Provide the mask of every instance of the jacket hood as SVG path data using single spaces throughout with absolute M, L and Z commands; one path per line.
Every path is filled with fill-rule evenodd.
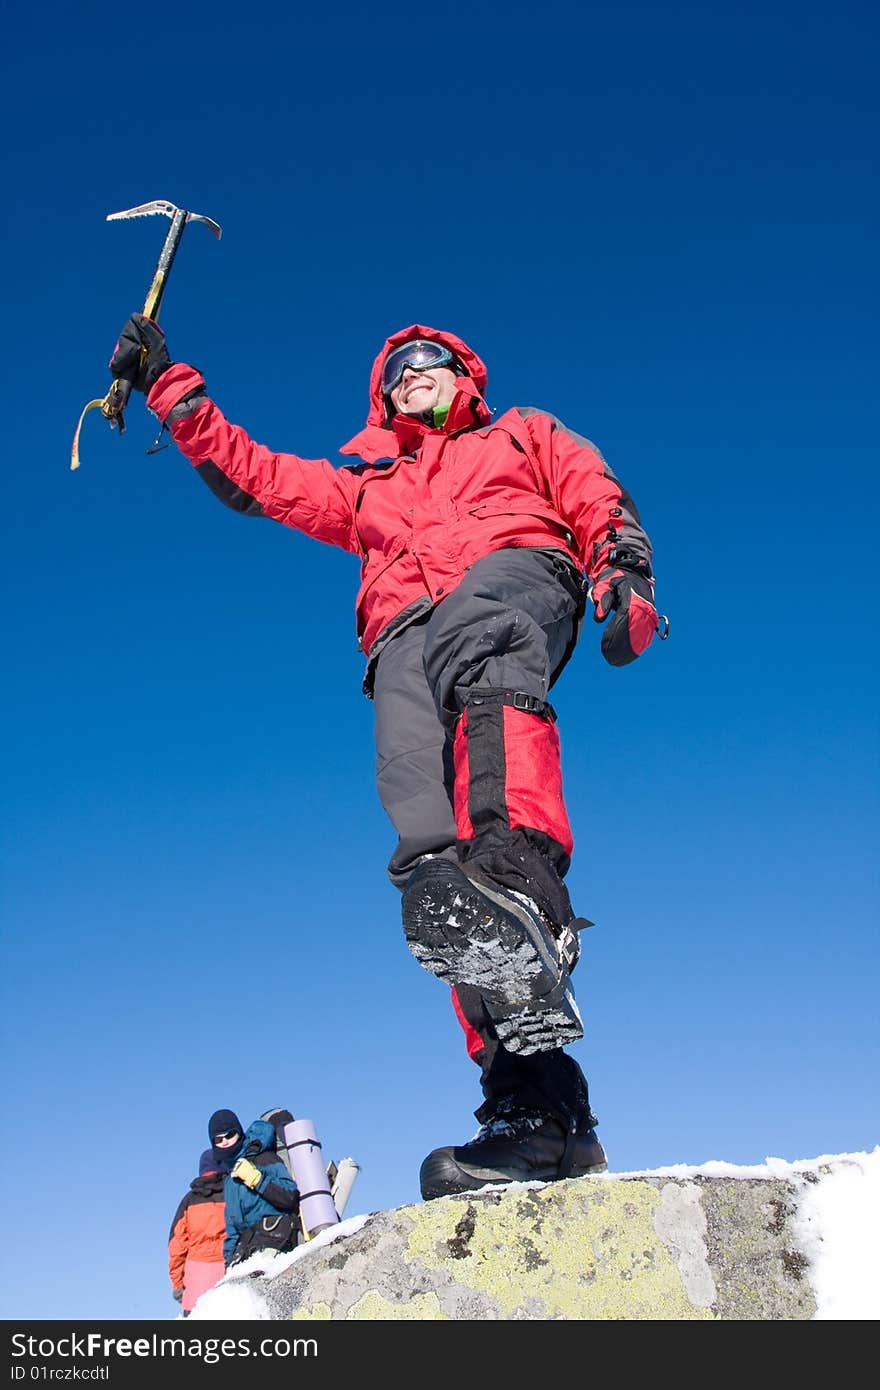
M 243 1127 L 237 1115 L 229 1109 L 220 1109 L 213 1113 L 208 1122 L 208 1132 L 209 1142 L 213 1147 L 217 1135 L 234 1131 L 243 1134 Z
M 190 1186 L 192 1192 L 199 1197 L 221 1199 L 224 1192 L 225 1175 L 220 1172 L 202 1174 L 192 1180 Z
M 395 415 L 391 421 L 386 421 L 386 408 L 381 389 L 382 367 L 389 352 L 405 343 L 421 338 L 439 342 L 453 353 L 464 368 L 466 374 L 458 379 L 458 390 L 453 400 L 445 427 L 446 432 L 491 422 L 491 414 L 483 399 L 487 381 L 487 370 L 481 358 L 461 339 L 454 334 L 418 324 L 414 324 L 390 336 L 374 360 L 370 378 L 370 401 L 366 427 L 340 449 L 341 454 L 356 454 L 370 462 L 394 457 L 428 428 L 412 417 Z
M 248 1151 L 252 1143 L 260 1143 L 258 1152 L 275 1151 L 276 1147 L 276 1132 L 274 1126 L 267 1121 L 257 1120 L 252 1123 L 245 1132 L 243 1145 L 238 1152 L 239 1157 L 249 1157 Z

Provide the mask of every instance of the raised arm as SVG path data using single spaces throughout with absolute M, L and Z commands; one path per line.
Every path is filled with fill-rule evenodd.
M 147 393 L 147 405 L 169 429 L 177 445 L 219 499 L 244 515 L 268 517 L 323 541 L 354 552 L 358 549 L 354 528 L 354 500 L 358 485 L 355 475 L 345 467 L 337 469 L 327 459 L 304 459 L 293 454 L 276 452 L 254 441 L 243 429 L 230 423 L 206 394 L 204 378 L 197 370 L 183 363 L 171 363 L 160 327 L 141 315 L 132 315 L 125 327 L 110 366 L 116 376 L 130 375 L 135 388 Z

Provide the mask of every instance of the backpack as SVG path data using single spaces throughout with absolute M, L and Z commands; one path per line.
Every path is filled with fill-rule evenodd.
M 273 1125 L 276 1137 L 276 1153 L 278 1158 L 284 1165 L 291 1177 L 294 1178 L 288 1150 L 284 1141 L 284 1126 L 293 1121 L 294 1117 L 289 1110 L 282 1108 L 273 1108 L 260 1115 L 259 1119 Z

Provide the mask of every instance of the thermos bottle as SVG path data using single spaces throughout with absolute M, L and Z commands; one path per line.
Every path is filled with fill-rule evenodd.
M 360 1170 L 358 1164 L 350 1157 L 344 1157 L 339 1162 L 331 1188 L 334 1204 L 341 1220 L 354 1183 Z

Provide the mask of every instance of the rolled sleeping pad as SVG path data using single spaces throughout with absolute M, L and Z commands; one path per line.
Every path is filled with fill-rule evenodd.
M 329 1179 L 323 1163 L 321 1148 L 312 1119 L 299 1119 L 284 1126 L 283 1135 L 294 1178 L 300 1191 L 300 1216 L 307 1240 L 340 1220 L 331 1192 Z

